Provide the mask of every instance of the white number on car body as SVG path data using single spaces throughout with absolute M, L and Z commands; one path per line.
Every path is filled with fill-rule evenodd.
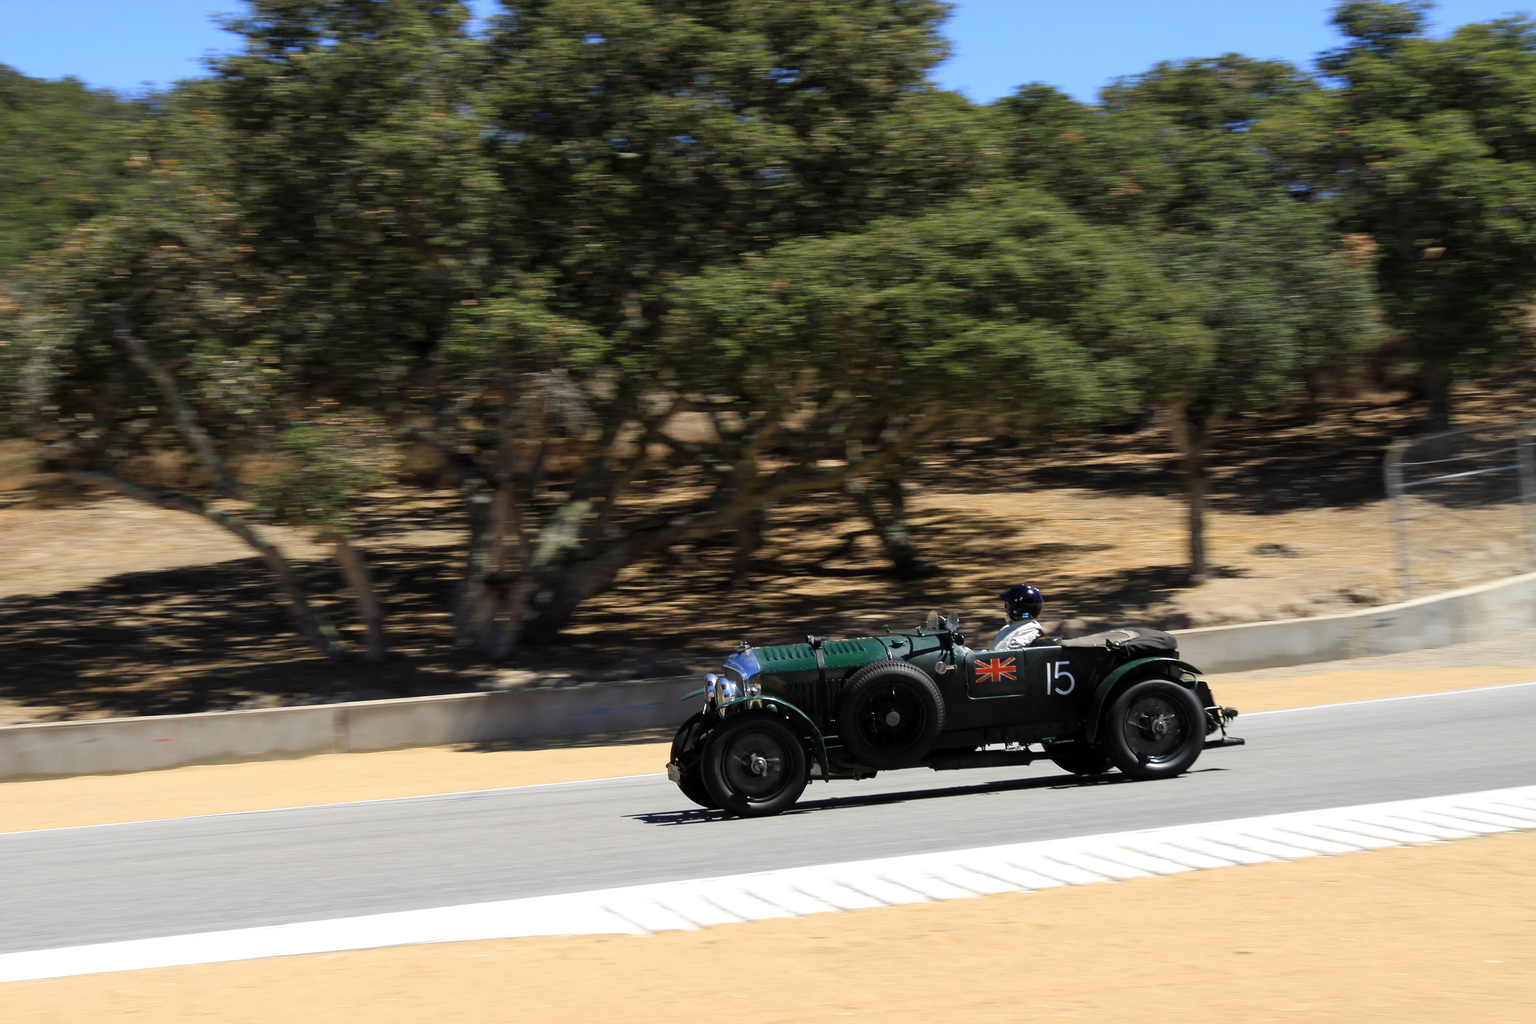
M 1071 662 L 1065 661 L 1059 661 L 1046 664 L 1047 695 L 1069 695 L 1075 689 L 1075 678 L 1068 670 Z M 1064 679 L 1065 685 L 1060 685 Z

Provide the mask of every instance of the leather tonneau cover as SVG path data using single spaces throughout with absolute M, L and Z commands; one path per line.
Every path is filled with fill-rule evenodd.
M 1109 630 L 1060 641 L 1063 647 L 1119 649 L 1129 658 L 1177 655 L 1177 640 L 1167 632 L 1144 627 L 1120 627 Z

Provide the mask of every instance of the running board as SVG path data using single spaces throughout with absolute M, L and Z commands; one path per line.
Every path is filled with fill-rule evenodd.
M 936 771 L 1026 765 L 1043 756 L 1026 750 L 989 750 L 940 752 L 919 763 Z

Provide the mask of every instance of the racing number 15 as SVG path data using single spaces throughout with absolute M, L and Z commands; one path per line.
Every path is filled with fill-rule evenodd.
M 1075 687 L 1075 678 L 1068 670 L 1071 662 L 1065 661 L 1057 661 L 1046 664 L 1046 675 L 1047 695 L 1069 695 Z

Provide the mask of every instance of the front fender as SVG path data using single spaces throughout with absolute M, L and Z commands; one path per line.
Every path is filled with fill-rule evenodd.
M 1087 738 L 1090 743 L 1096 740 L 1104 707 L 1108 704 L 1119 685 L 1132 671 L 1150 665 L 1164 665 L 1183 671 L 1164 677 L 1194 690 L 1197 683 L 1180 678 L 1184 672 L 1198 674 L 1199 670 L 1191 664 L 1176 658 L 1154 656 L 1133 660 L 1114 669 L 1098 686 L 1088 708 Z
M 830 778 L 830 767 L 825 740 L 821 732 L 809 715 L 795 705 L 779 698 L 757 696 L 759 697 L 745 697 L 719 705 L 718 713 L 723 717 L 734 710 L 741 709 L 751 705 L 758 705 L 765 709 L 779 714 L 800 726 L 815 742 L 814 753 L 822 770 L 823 778 Z

